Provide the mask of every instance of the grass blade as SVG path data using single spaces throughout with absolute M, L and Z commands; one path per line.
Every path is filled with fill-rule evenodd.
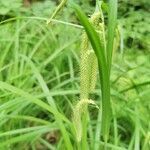
M 117 21 L 117 0 L 113 0 L 109 1 L 109 6 L 108 21 L 108 35 L 107 50 L 107 60 L 109 73 L 110 75 L 111 66 L 112 58 L 112 54 L 114 42 L 115 32 Z

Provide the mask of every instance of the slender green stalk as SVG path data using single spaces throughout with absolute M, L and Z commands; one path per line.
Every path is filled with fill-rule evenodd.
M 84 113 L 82 117 L 83 118 L 82 123 L 82 130 L 83 128 L 82 133 L 82 149 L 84 150 L 88 149 L 87 137 L 87 133 L 88 129 L 87 131 L 88 125 L 87 127 L 88 117 L 88 112 L 87 114 L 88 108 L 87 110 L 88 105 L 86 104 Z
M 52 19 L 56 17 L 56 16 L 61 10 L 64 6 L 66 4 L 67 0 L 62 0 L 61 2 L 55 10 L 51 17 L 47 22 L 47 24 L 51 23 Z
M 101 122 L 102 118 L 101 120 L 102 116 L 102 112 L 100 107 L 100 111 L 99 109 L 97 120 L 95 133 L 95 137 L 94 141 L 95 139 L 94 150 L 99 150 L 99 146 L 100 146 L 98 141 L 100 140 L 101 126 Z

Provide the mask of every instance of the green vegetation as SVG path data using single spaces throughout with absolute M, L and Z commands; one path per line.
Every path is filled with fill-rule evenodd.
M 0 2 L 0 150 L 57 150 L 100 150 L 150 150 L 150 93 L 150 55 L 149 51 L 150 45 L 149 14 L 148 9 L 150 4 L 147 0 L 125 1 L 120 0 L 104 1 L 94 1 L 90 0 L 76 1 L 69 0 L 59 1 L 48 0 L 40 1 L 29 1 L 13 0 L 13 2 L 2 0 Z

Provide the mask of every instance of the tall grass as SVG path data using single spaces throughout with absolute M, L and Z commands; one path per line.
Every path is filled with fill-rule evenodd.
M 117 1 L 109 1 L 108 12 L 108 25 L 103 28 L 103 35 L 105 46 L 102 46 L 99 31 L 85 15 L 78 6 L 71 3 L 71 8 L 75 10 L 80 21 L 83 26 L 67 22 L 63 20 L 49 19 L 54 23 L 53 26 L 47 26 L 46 23 L 47 18 L 37 17 L 17 17 L 0 22 L 0 115 L 0 150 L 15 149 L 30 149 L 35 150 L 40 148 L 53 150 L 58 149 L 75 149 L 79 150 L 90 149 L 96 150 L 100 149 L 125 150 L 135 150 L 140 149 L 145 150 L 149 149 L 149 139 L 150 124 L 148 123 L 149 117 L 149 74 L 149 57 L 141 52 L 135 51 L 131 52 L 126 51 L 124 57 L 120 58 L 118 52 L 115 52 L 116 56 L 112 64 L 112 52 L 114 41 L 116 22 Z M 88 36 L 88 46 L 91 42 L 90 50 L 93 49 L 97 57 L 99 68 L 99 78 L 96 83 L 96 89 L 93 88 L 95 85 L 95 73 L 87 77 L 90 81 L 87 86 L 92 85 L 93 94 L 92 96 L 88 93 L 91 89 L 84 93 L 89 94 L 83 101 L 79 101 L 81 92 L 80 89 L 80 79 L 79 74 L 80 58 L 79 54 L 80 48 L 80 37 L 84 29 L 85 31 L 84 35 Z M 91 53 L 89 62 L 93 62 L 95 55 Z M 98 12 L 102 13 L 101 7 L 97 7 Z M 86 65 L 90 68 L 94 64 Z M 75 124 L 80 126 L 75 129 Z M 76 130 L 82 128 L 82 131 Z M 59 7 L 58 12 L 61 10 Z
M 37 109 L 36 104 L 40 110 L 48 113 L 49 114 L 53 114 L 55 119 L 54 124 L 56 123 L 62 130 L 62 136 L 64 133 L 64 137 L 63 141 L 66 141 L 65 146 L 68 149 L 73 149 L 70 140 L 69 136 L 64 123 L 66 118 L 69 126 L 70 126 L 70 121 L 62 114 L 60 112 L 57 107 L 59 107 L 55 103 L 54 98 L 52 97 L 46 82 L 43 76 L 40 71 L 44 65 L 49 65 L 49 61 L 50 62 L 58 57 L 58 54 L 53 53 L 50 58 L 45 59 L 46 64 L 42 64 L 37 68 L 35 64 L 32 60 L 39 57 L 38 54 L 35 58 L 36 53 L 44 42 L 44 46 L 46 49 L 51 51 L 52 49 L 48 48 L 48 41 L 44 41 L 47 37 L 48 34 L 54 36 L 52 32 L 44 27 L 40 26 L 40 30 L 38 29 L 37 32 L 32 32 L 30 36 L 31 40 L 33 37 L 33 41 L 30 43 L 27 38 L 27 41 L 20 41 L 19 38 L 23 29 L 28 28 L 26 22 L 22 21 L 21 23 L 20 18 L 16 24 L 16 30 L 13 31 L 16 32 L 16 38 L 12 40 L 8 46 L 8 50 L 11 50 L 14 44 L 15 51 L 13 52 L 5 50 L 5 53 L 1 55 L 3 62 L 1 62 L 2 68 L 8 61 L 8 67 L 4 67 L 1 71 L 6 70 L 7 74 L 5 77 L 2 71 L 1 80 L 5 80 L 0 82 L 0 89 L 5 93 L 9 93 L 10 97 L 8 100 L 7 98 L 5 103 L 1 105 L 1 112 L 4 112 L 2 118 L 4 118 L 4 116 L 8 116 L 1 122 L 1 133 L 5 128 L 4 124 L 9 121 L 9 117 L 16 117 L 20 120 L 29 120 L 35 122 L 41 121 L 37 119 L 39 118 L 33 117 L 30 113 L 33 107 Z M 5 140 L 1 140 L 1 147 L 7 149 L 9 145 L 15 143 L 23 141 L 29 139 L 29 143 L 37 137 L 47 132 L 55 129 L 51 128 L 51 126 L 46 126 L 47 130 L 46 131 L 44 126 L 41 132 L 37 127 L 37 131 L 30 130 L 25 130 L 26 122 L 22 129 L 17 130 L 10 126 L 10 131 L 1 134 L 1 136 L 6 136 Z M 37 91 L 36 90 L 43 94 L 43 98 L 41 99 L 29 93 L 33 91 L 31 90 Z M 23 115 L 19 115 L 20 111 L 24 111 L 22 110 L 29 106 L 29 116 Z M 24 43 L 26 42 L 32 45 L 35 41 L 37 42 L 31 50 L 28 54 L 28 44 Z M 46 33 L 45 37 L 42 35 L 42 39 L 36 38 L 35 34 L 42 34 L 39 30 Z M 61 81 L 61 77 L 59 77 L 60 72 L 54 80 L 50 81 L 50 83 L 54 81 L 55 82 L 60 79 Z M 62 48 L 57 50 L 60 52 L 69 46 L 69 43 Z M 12 59 L 9 60 L 7 56 L 12 55 Z M 24 133 L 28 133 L 21 136 L 21 139 L 19 135 Z M 34 82 L 36 89 L 32 88 Z M 14 98 L 13 102 L 13 97 L 17 97 L 17 102 Z M 41 120 L 42 125 L 44 120 L 42 118 Z M 30 76 L 26 77 L 26 72 Z M 12 136 L 9 140 L 7 136 Z M 53 40 L 53 38 L 50 39 L 53 41 L 55 40 L 55 36 Z M 71 43 L 76 40 L 72 39 Z M 12 132 L 16 132 L 16 134 L 12 134 Z M 52 45 L 56 47 L 58 45 Z M 7 102 L 10 99 L 11 102 Z M 33 29 L 31 27 L 30 31 Z M 21 47 L 23 49 L 20 51 Z M 54 71 L 53 75 L 56 73 Z M 26 83 L 26 88 L 24 85 Z M 36 114 L 40 113 L 38 111 Z M 52 122 L 48 124 L 53 124 Z M 48 72 L 45 69 L 43 70 Z M 42 100 L 44 97 L 44 101 Z M 35 106 L 31 104 L 35 104 Z M 57 122 L 56 120 L 60 120 Z M 24 130 L 24 132 L 20 131 Z M 31 132 L 28 134 L 29 131 Z M 9 115 L 6 114 L 9 113 Z M 42 51 L 41 54 L 42 56 Z M 3 94 L 2 97 L 3 99 Z M 22 88 L 23 85 L 23 89 Z

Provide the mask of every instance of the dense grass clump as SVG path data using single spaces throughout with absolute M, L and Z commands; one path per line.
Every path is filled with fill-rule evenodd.
M 1 20 L 0 25 L 0 150 L 31 150 L 43 150 L 48 149 L 52 150 L 56 149 L 61 150 L 65 149 L 72 150 L 97 150 L 101 149 L 112 150 L 150 150 L 150 114 L 149 95 L 150 91 L 149 68 L 150 68 L 148 46 L 144 46 L 144 51 L 139 49 L 135 45 L 129 49 L 129 45 L 125 45 L 128 39 L 127 34 L 125 34 L 125 43 L 123 43 L 123 37 L 124 33 L 122 27 L 124 18 L 119 17 L 117 21 L 117 0 L 113 0 L 108 2 L 96 1 L 96 9 L 91 5 L 91 1 L 83 2 L 76 1 L 81 7 L 70 0 L 61 2 L 59 6 L 55 8 L 55 1 L 33 2 L 27 8 L 23 7 L 21 1 L 18 0 L 17 6 L 11 6 L 8 10 L 9 5 L 5 3 L 5 11 L 0 9 L 0 16 Z M 86 15 L 90 13 L 89 19 Z M 48 14 L 52 14 L 49 19 Z M 43 10 L 44 14 L 40 11 Z

